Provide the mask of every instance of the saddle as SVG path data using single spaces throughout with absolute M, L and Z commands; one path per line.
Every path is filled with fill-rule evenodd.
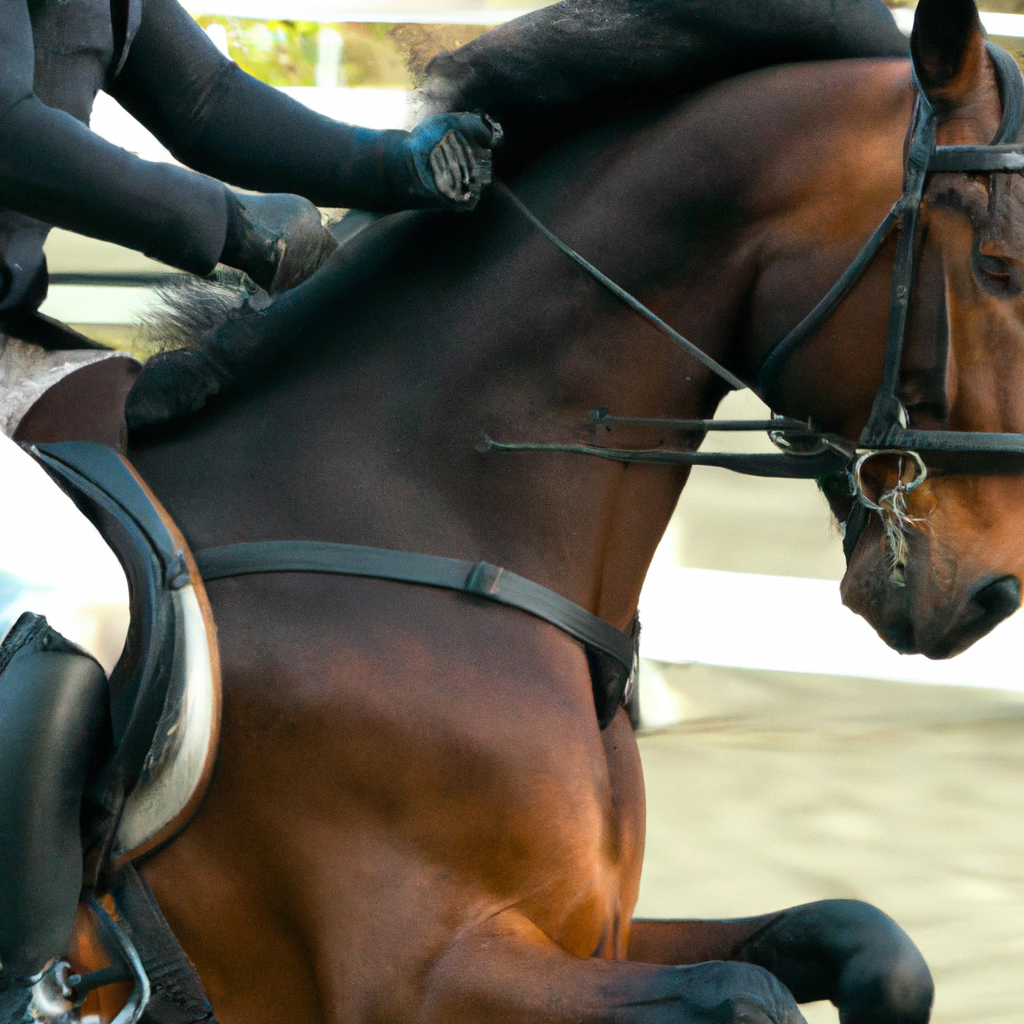
M 7 919 L 19 920 L 25 963 L 41 948 L 52 954 L 55 931 L 73 935 L 65 956 L 33 981 L 31 1015 L 37 1019 L 67 1022 L 93 1015 L 103 1022 L 175 1022 L 213 1020 L 203 989 L 132 863 L 170 841 L 188 822 L 202 800 L 213 771 L 220 722 L 220 677 L 214 625 L 198 569 L 179 530 L 128 464 L 114 449 L 86 441 L 30 447 L 30 454 L 91 521 L 120 560 L 129 582 L 131 622 L 125 648 L 108 680 L 99 666 L 31 613 L 21 617 L 2 647 L 0 742 L 0 819 L 14 826 L 0 831 L 0 870 L 11 884 L 0 902 Z M 16 669 L 32 655 L 46 657 L 27 687 Z M 0 1024 L 20 1024 L 25 1007 L 7 1009 L 0 991 Z M 73 659 L 74 673 L 61 672 L 54 656 Z M 42 820 L 54 824 L 40 836 L 25 834 Z M 72 927 L 66 916 L 80 891 L 81 901 Z M 20 897 L 32 906 L 10 907 Z

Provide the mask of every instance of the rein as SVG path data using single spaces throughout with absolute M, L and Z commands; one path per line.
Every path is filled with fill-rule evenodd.
M 917 261 L 917 224 L 927 176 L 932 173 L 1024 173 L 1024 80 L 1013 56 L 989 41 L 985 42 L 996 72 L 1003 108 L 1001 123 L 992 145 L 936 146 L 937 115 L 919 83 L 917 104 L 910 131 L 903 194 L 835 284 L 805 318 L 777 343 L 762 364 L 754 385 L 744 382 L 680 334 L 550 231 L 502 181 L 492 185 L 545 237 L 597 281 L 733 389 L 749 388 L 763 399 L 789 359 L 818 331 L 858 282 L 895 229 L 899 234 L 891 291 L 883 377 L 875 395 L 869 418 L 858 442 L 815 429 L 811 423 L 775 415 L 771 421 L 726 421 L 650 419 L 611 416 L 602 408 L 591 414 L 593 426 L 616 423 L 654 426 L 703 439 L 708 430 L 766 432 L 782 454 L 757 455 L 673 449 L 619 449 L 590 444 L 551 444 L 496 441 L 485 434 L 480 450 L 576 453 L 627 463 L 671 465 L 710 465 L 754 476 L 814 479 L 845 472 L 856 504 L 844 527 L 844 547 L 848 557 L 867 522 L 867 511 L 879 512 L 887 529 L 894 528 L 907 493 L 926 479 L 929 467 L 965 475 L 1024 474 L 1024 434 L 912 429 L 898 393 L 909 302 Z M 866 493 L 861 474 L 866 462 L 880 454 L 900 460 L 896 486 L 876 501 Z M 903 481 L 904 466 L 913 468 L 912 480 Z
M 755 385 L 749 385 L 693 344 L 551 232 L 504 183 L 495 180 L 492 185 L 548 240 L 611 293 L 731 387 L 765 395 L 781 369 L 835 311 L 866 270 L 894 229 L 900 231 L 893 277 L 884 369 L 867 424 L 857 444 L 789 416 L 755 421 L 677 420 L 618 417 L 601 408 L 591 414 L 593 430 L 618 424 L 659 427 L 701 440 L 711 431 L 766 431 L 780 454 L 713 453 L 679 449 L 619 449 L 590 445 L 498 442 L 485 435 L 480 450 L 568 452 L 628 463 L 717 466 L 749 475 L 814 479 L 845 472 L 858 502 L 844 526 L 844 549 L 849 557 L 871 510 L 880 515 L 894 555 L 893 582 L 900 583 L 905 552 L 906 494 L 928 476 L 923 452 L 959 473 L 1024 472 L 1024 434 L 910 430 L 898 389 L 908 306 L 917 257 L 917 221 L 928 173 L 1024 172 L 1024 145 L 1019 145 L 1024 114 L 1024 80 L 1012 56 L 987 41 L 997 71 L 1004 113 L 994 144 L 987 146 L 935 146 L 936 117 L 921 88 L 911 128 L 903 194 L 847 269 L 815 308 L 777 344 L 763 363 Z M 269 541 L 229 545 L 194 553 L 204 580 L 280 572 L 328 573 L 396 581 L 442 588 L 520 609 L 557 627 L 584 644 L 591 672 L 596 710 L 602 729 L 610 722 L 635 680 L 639 631 L 636 619 L 630 636 L 555 592 L 497 566 L 429 555 L 344 544 L 306 541 Z M 875 501 L 865 491 L 861 475 L 866 462 L 878 455 L 894 455 L 900 460 L 896 486 Z M 904 464 L 914 467 L 912 480 L 903 481 Z

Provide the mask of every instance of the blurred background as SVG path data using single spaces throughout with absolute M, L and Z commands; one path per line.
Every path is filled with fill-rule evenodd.
M 830 896 L 868 899 L 896 917 L 921 945 L 937 977 L 937 1024 L 1020 1024 L 1024 1016 L 1024 619 L 1012 618 L 968 653 L 944 664 L 890 652 L 866 625 L 840 606 L 837 583 L 844 569 L 840 540 L 813 482 L 750 480 L 712 469 L 696 469 L 660 549 L 643 596 L 645 737 L 640 742 L 649 788 L 649 837 L 640 913 L 650 916 L 736 917 Z M 410 92 L 429 58 L 540 4 L 489 0 L 190 0 L 185 5 L 217 45 L 248 72 L 330 116 L 371 127 L 403 127 L 408 121 Z M 153 302 L 153 288 L 174 271 L 127 250 L 54 230 L 46 250 L 53 281 L 43 311 L 118 347 L 146 346 L 134 323 Z M 159 143 L 102 93 L 92 119 L 94 131 L 147 159 L 171 159 Z M 985 1 L 988 33 L 1017 56 L 1024 47 L 1024 3 Z M 719 415 L 764 417 L 753 397 L 730 397 Z M 813 1024 L 837 1020 L 831 1006 L 816 1005 L 807 1011 Z M 912 25 L 912 4 L 894 10 L 905 31 Z

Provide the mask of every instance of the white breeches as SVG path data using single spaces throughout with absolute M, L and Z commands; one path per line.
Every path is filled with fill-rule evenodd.
M 123 355 L 115 351 L 86 349 L 76 350 L 47 351 L 36 345 L 23 342 L 0 333 L 0 435 L 13 436 L 21 419 L 44 392 L 70 374 L 92 363 Z
M 96 657 L 109 675 L 124 646 L 129 620 L 127 581 L 117 559 L 95 529 L 31 457 L 0 432 L 0 641 L 21 614 L 27 611 L 45 615 L 55 629 Z

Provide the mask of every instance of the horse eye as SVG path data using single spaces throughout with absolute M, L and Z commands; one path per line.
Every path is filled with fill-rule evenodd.
M 1017 266 L 1005 259 L 982 252 L 979 243 L 972 251 L 972 262 L 975 276 L 982 288 L 992 294 L 1005 297 L 1017 295 L 1021 290 L 1022 284 L 1020 271 Z

